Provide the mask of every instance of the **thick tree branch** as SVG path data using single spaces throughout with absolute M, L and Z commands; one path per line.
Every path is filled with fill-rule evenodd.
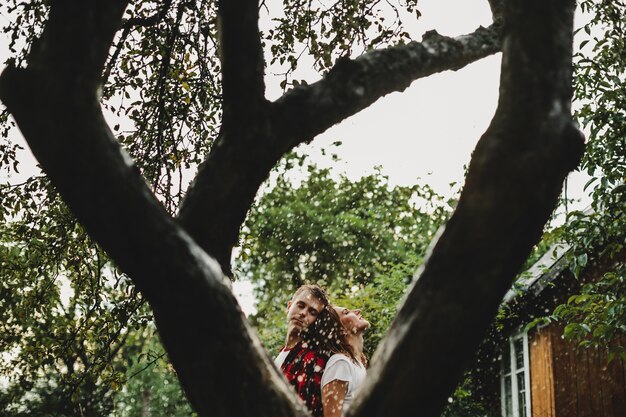
M 225 273 L 230 274 L 230 260 L 232 248 L 237 244 L 239 229 L 259 187 L 280 157 L 267 147 L 271 142 L 272 133 L 268 130 L 268 104 L 264 97 L 264 62 L 258 26 L 258 2 L 254 0 L 223 0 L 219 2 L 220 28 L 220 45 L 222 62 L 223 110 L 222 126 L 219 137 L 189 190 L 181 207 L 178 217 L 180 223 L 203 249 L 217 259 Z
M 42 36 L 34 42 L 27 60 L 29 68 L 35 71 L 54 71 L 58 77 L 57 84 L 73 89 L 96 92 L 101 84 L 101 74 L 115 32 L 119 23 L 119 17 L 127 5 L 128 0 L 113 0 L 99 4 L 84 4 L 71 0 L 53 0 L 48 22 L 46 26 L 46 36 Z M 100 16 L 92 16 L 91 13 L 100 14 Z M 69 26 L 66 22 L 73 22 Z
M 418 411 L 424 417 L 438 416 L 477 348 L 503 297 L 533 246 L 539 240 L 543 228 L 556 204 L 565 175 L 577 165 L 584 147 L 581 133 L 575 128 L 570 113 L 574 0 L 512 0 L 507 3 L 499 106 L 490 127 L 480 140 L 472 158 L 465 186 L 455 213 L 447 225 L 405 301 L 388 336 L 375 355 L 366 385 L 350 414 L 362 416 L 410 415 Z
M 290 148 L 302 142 L 310 140 L 337 123 L 367 107 L 383 96 L 396 91 L 404 91 L 414 80 L 447 70 L 457 70 L 471 63 L 500 51 L 500 38 L 498 32 L 492 27 L 486 29 L 481 27 L 473 33 L 455 38 L 443 36 L 434 31 L 425 33 L 422 42 L 412 42 L 406 45 L 373 51 L 353 60 L 345 58 L 339 60 L 330 72 L 321 80 L 308 86 L 294 88 L 274 103 L 274 123 L 281 142 L 285 142 L 286 147 Z
M 236 245 L 240 227 L 261 183 L 266 179 L 270 171 L 285 153 L 299 144 L 310 140 L 333 125 L 365 108 L 386 94 L 405 89 L 416 79 L 446 70 L 457 70 L 470 63 L 500 51 L 499 33 L 493 28 L 479 28 L 474 33 L 456 38 L 443 37 L 435 32 L 426 33 L 422 42 L 370 52 L 354 60 L 344 59 L 339 61 L 326 77 L 312 85 L 295 88 L 269 107 L 260 105 L 254 117 L 234 120 L 231 125 L 224 125 L 220 137 L 200 171 L 179 213 L 179 220 L 201 247 L 217 258 L 224 271 L 228 272 L 232 247 Z M 246 91 L 233 95 L 239 100 L 247 103 Z
M 164 344 L 191 403 L 200 416 L 282 416 L 305 415 L 304 408 L 289 390 L 246 321 L 219 268 L 168 215 L 153 195 L 139 172 L 114 138 L 103 117 L 98 100 L 99 80 L 106 56 L 126 4 L 120 0 L 57 0 L 52 3 L 49 19 L 36 47 L 29 56 L 29 66 L 23 69 L 10 66 L 0 75 L 0 97 L 12 114 L 44 171 L 89 233 L 111 256 L 130 277 L 151 305 Z
M 259 14 L 258 9 L 258 0 L 219 0 L 220 35 L 219 40 L 221 48 L 223 92 L 223 123 L 228 130 L 230 124 L 237 126 L 247 123 L 253 123 L 259 119 L 259 107 L 265 106 L 264 59 L 258 25 Z

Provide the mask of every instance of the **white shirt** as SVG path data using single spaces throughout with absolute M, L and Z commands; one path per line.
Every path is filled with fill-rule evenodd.
M 282 349 L 279 353 L 274 360 L 274 362 L 278 369 L 281 369 L 281 367 L 284 361 L 288 355 L 291 349 Z
M 343 405 L 343 413 L 345 414 L 356 393 L 364 381 L 366 374 L 366 368 L 360 363 L 354 363 L 348 356 L 341 354 L 333 354 L 328 361 L 321 380 L 321 386 L 323 387 L 334 380 L 344 381 L 348 382 L 348 388 Z

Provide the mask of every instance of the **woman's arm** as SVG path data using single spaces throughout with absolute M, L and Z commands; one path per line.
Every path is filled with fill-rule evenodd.
M 344 400 L 348 390 L 348 382 L 335 379 L 325 385 L 322 390 L 323 417 L 341 417 L 342 413 Z

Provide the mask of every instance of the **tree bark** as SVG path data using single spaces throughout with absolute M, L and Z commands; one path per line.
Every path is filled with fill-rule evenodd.
M 576 128 L 570 115 L 573 20 L 574 0 L 513 0 L 506 3 L 500 99 L 494 119 L 475 149 L 457 209 L 432 248 L 432 252 L 415 281 L 388 335 L 375 354 L 365 387 L 348 415 L 358 416 L 419 415 L 423 417 L 434 417 L 439 415 L 470 361 L 496 312 L 503 297 L 533 246 L 540 238 L 543 228 L 555 206 L 565 177 L 578 163 L 584 147 L 582 134 Z

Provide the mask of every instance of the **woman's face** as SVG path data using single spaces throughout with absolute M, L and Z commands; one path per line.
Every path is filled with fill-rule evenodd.
M 344 307 L 336 306 L 334 308 L 340 318 L 342 324 L 349 332 L 353 333 L 357 333 L 362 332 L 369 327 L 370 323 L 361 316 L 360 310 L 356 309 L 354 310 L 350 310 Z

